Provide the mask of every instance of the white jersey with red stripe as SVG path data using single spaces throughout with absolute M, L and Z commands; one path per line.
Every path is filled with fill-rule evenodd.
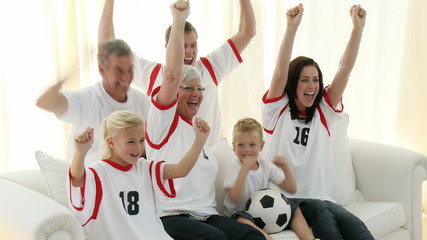
M 237 67 L 242 61 L 242 59 L 234 44 L 230 38 L 229 40 L 217 49 L 205 57 L 202 57 L 196 61 L 195 66 L 200 72 L 202 77 L 201 84 L 206 88 L 202 102 L 198 112 L 197 116 L 202 118 L 208 123 L 211 128 L 211 132 L 207 141 L 207 146 L 212 146 L 219 138 L 223 136 L 221 125 L 221 119 L 218 92 L 218 85 L 224 77 Z M 135 74 L 134 83 L 150 96 L 153 90 L 159 86 L 160 86 L 163 79 L 163 67 L 161 64 L 149 61 L 141 58 L 135 57 L 137 60 L 135 63 Z
M 137 239 L 150 240 L 154 239 L 167 240 L 173 239 L 165 232 L 161 221 L 155 213 L 155 202 L 153 189 L 163 189 L 165 196 L 174 197 L 175 193 L 172 180 L 163 180 L 162 176 L 163 172 L 164 162 L 156 162 L 140 159 L 136 164 L 123 167 L 109 160 L 104 160 L 96 162 L 85 169 L 84 182 L 82 187 L 73 187 L 70 179 L 71 175 L 68 173 L 67 184 L 67 192 L 71 210 L 78 218 L 88 235 L 93 239 Z
M 216 160 L 206 146 L 205 146 L 193 168 L 186 177 L 174 179 L 174 184 L 176 191 L 176 198 L 167 198 L 162 194 L 156 195 L 156 205 L 160 216 L 171 215 L 175 215 L 180 212 L 184 212 L 201 217 L 217 214 L 215 198 L 215 181 L 218 168 Z M 154 99 L 160 88 L 160 86 L 153 91 L 151 98 L 152 104 L 149 111 L 147 119 L 146 144 L 146 150 L 147 158 L 155 161 L 164 160 L 168 163 L 178 163 L 184 156 L 190 148 L 195 139 L 192 123 L 182 118 L 176 111 L 177 101 L 168 106 L 162 106 L 156 103 Z
M 334 127 L 334 123 L 342 116 L 343 104 L 340 102 L 337 109 L 332 107 L 327 94 L 325 90 L 324 95 L 319 105 L 315 111 L 312 121 L 307 124 L 299 119 L 291 119 L 290 107 L 288 104 L 288 97 L 284 95 L 280 97 L 272 99 L 266 99 L 267 93 L 263 96 L 262 113 L 262 123 L 266 137 L 266 143 L 263 152 L 264 159 L 271 161 L 275 156 L 280 155 L 284 156 L 288 159 L 296 178 L 298 189 L 295 194 L 284 192 L 287 197 L 294 198 L 312 198 L 335 201 L 331 198 L 332 182 L 332 163 L 330 134 L 330 130 Z
M 224 206 L 226 210 L 226 214 L 230 216 L 237 211 L 245 211 L 246 203 L 252 193 L 269 187 L 270 182 L 278 185 L 286 178 L 282 170 L 276 166 L 270 161 L 266 161 L 259 157 L 258 160 L 258 164 L 259 166 L 257 170 L 250 170 L 247 175 L 245 188 L 244 195 L 238 203 L 232 201 L 228 193 L 229 189 L 234 186 L 242 166 L 242 164 L 238 158 L 236 157 L 233 161 L 232 165 L 227 169 L 224 179 L 223 187 L 227 192 L 224 201 Z

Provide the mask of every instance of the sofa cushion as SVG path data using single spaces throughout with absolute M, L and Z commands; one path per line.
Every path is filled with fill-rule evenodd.
M 297 237 L 296 233 L 291 230 L 285 230 L 277 233 L 271 234 L 268 235 L 273 239 L 271 240 L 299 240 L 298 235 Z
M 221 138 L 209 149 L 214 155 L 217 161 L 218 165 L 218 171 L 215 184 L 217 208 L 217 210 L 221 215 L 225 215 L 224 207 L 223 204 L 225 196 L 225 191 L 223 188 L 223 182 L 225 173 L 231 164 L 233 160 L 236 156 L 226 138 Z
M 365 201 L 352 204 L 345 207 L 346 209 L 361 219 L 365 224 L 372 234 L 375 239 L 400 227 L 406 222 L 406 219 L 403 207 L 400 203 L 390 202 L 382 202 Z
M 35 154 L 38 163 L 43 176 L 48 194 L 52 199 L 66 207 L 68 207 L 68 203 L 66 193 L 66 178 L 67 174 L 70 164 L 70 162 L 63 160 L 54 158 L 45 153 L 40 151 L 36 151 Z
M 331 195 L 336 200 L 337 204 L 344 206 L 360 201 L 364 200 L 363 196 L 356 188 L 356 178 L 352 162 L 349 141 L 347 134 L 347 130 L 349 122 L 348 114 L 343 113 L 341 119 L 335 124 L 333 129 L 331 129 L 332 157 L 334 166 L 333 171 L 333 187 Z

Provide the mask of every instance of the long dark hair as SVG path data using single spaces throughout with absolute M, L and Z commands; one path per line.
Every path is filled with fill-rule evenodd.
M 297 96 L 296 91 L 301 71 L 305 66 L 313 66 L 317 69 L 319 77 L 319 92 L 316 97 L 312 106 L 308 108 L 306 112 L 305 123 L 309 123 L 312 119 L 315 111 L 320 102 L 323 95 L 323 78 L 322 73 L 317 63 L 312 59 L 304 56 L 300 56 L 292 60 L 289 65 L 288 78 L 287 83 L 285 87 L 285 93 L 288 95 L 291 114 L 291 118 L 295 119 L 299 117 L 299 111 L 296 105 L 295 100 Z

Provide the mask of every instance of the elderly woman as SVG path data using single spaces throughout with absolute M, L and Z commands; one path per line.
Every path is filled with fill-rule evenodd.
M 184 29 L 185 21 L 189 14 L 189 3 L 185 1 L 178 1 L 171 6 L 173 21 L 170 40 L 167 47 L 166 57 L 165 78 L 160 86 L 153 91 L 151 98 L 151 106 L 148 114 L 146 139 L 147 145 L 147 159 L 160 161 L 165 160 L 170 164 L 180 160 L 194 140 L 192 121 L 196 114 L 203 99 L 204 88 L 201 84 L 199 71 L 195 68 L 190 66 L 182 66 L 184 55 L 182 47 L 184 43 Z M 261 233 L 248 225 L 238 223 L 234 220 L 219 215 L 215 208 L 215 180 L 218 169 L 217 162 L 205 147 L 191 172 L 185 177 L 174 181 L 176 192 L 176 198 L 167 198 L 160 194 L 156 195 L 157 205 L 156 209 L 161 218 L 167 233 L 175 239 L 213 239 L 217 240 L 226 239 L 265 239 Z

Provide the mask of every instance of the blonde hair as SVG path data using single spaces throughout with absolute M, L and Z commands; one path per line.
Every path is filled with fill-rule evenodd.
M 261 124 L 256 120 L 252 118 L 244 118 L 239 120 L 238 120 L 234 126 L 233 131 L 233 144 L 235 143 L 237 139 L 237 135 L 244 132 L 253 133 L 257 136 L 260 142 L 263 142 L 263 130 Z
M 120 130 L 128 128 L 137 126 L 144 123 L 143 119 L 137 114 L 131 111 L 124 110 L 120 110 L 112 113 L 107 117 L 102 120 L 101 125 L 101 132 L 103 152 L 103 158 L 110 158 L 112 154 L 112 151 L 108 144 L 107 139 L 115 136 Z

